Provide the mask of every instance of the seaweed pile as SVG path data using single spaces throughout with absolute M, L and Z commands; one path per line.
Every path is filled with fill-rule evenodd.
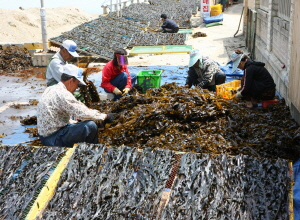
M 193 38 L 201 37 L 205 37 L 208 35 L 206 33 L 200 32 L 196 32 L 193 34 L 192 35 Z
M 7 48 L 3 49 L 1 45 L 0 48 L 0 69 L 12 71 L 25 69 L 32 66 L 31 56 L 29 52 L 26 48 L 21 48 L 17 46 L 7 46 Z
M 198 89 L 188 89 L 178 86 L 174 83 L 162 85 L 159 89 L 149 89 L 146 94 L 137 93 L 134 95 L 122 98 L 118 102 L 114 102 L 107 100 L 97 103 L 92 103 L 90 107 L 105 112 L 119 113 L 116 119 L 112 124 L 107 124 L 105 129 L 99 132 L 99 140 L 101 144 L 106 144 L 110 146 L 119 146 L 123 144 L 129 146 L 141 148 L 159 148 L 177 151 L 204 153 L 212 153 L 216 154 L 225 153 L 232 155 L 243 154 L 256 157 L 295 159 L 299 158 L 299 142 L 294 138 L 299 136 L 298 124 L 292 119 L 289 110 L 282 99 L 278 104 L 271 105 L 267 108 L 254 110 L 245 108 L 242 104 L 232 100 L 221 99 L 214 93 Z
M 240 155 L 233 157 L 228 157 L 225 155 L 199 155 L 188 153 L 182 156 L 181 162 L 178 172 L 178 178 L 175 180 L 169 202 L 163 211 L 162 215 L 162 219 L 229 219 L 241 220 L 262 219 L 289 219 L 288 204 L 288 190 L 290 187 L 290 180 L 287 175 L 288 165 L 288 161 L 280 159 L 275 161 L 268 159 L 257 159 L 246 156 Z
M 169 151 L 156 150 L 152 151 L 146 149 L 141 152 L 134 148 L 124 147 L 112 148 L 114 147 L 107 148 L 103 146 L 94 145 L 79 144 L 76 149 L 67 167 L 63 172 L 55 194 L 44 213 L 42 219 L 137 219 L 154 219 L 157 214 L 155 210 L 158 209 L 160 198 L 172 166 L 174 153 Z
M 0 183 L 1 181 L 0 190 L 0 216 L 4 219 L 25 219 L 34 201 L 45 184 L 54 169 L 57 165 L 61 158 L 65 153 L 65 148 L 53 147 L 34 148 L 30 147 L 18 146 L 13 147 L 11 146 L 4 146 L 0 148 Z
M 281 99 L 279 103 L 265 108 L 254 110 L 243 107 L 244 103 L 238 103 L 234 100 L 227 100 L 220 98 L 214 93 L 198 89 L 188 89 L 178 86 L 174 83 L 166 84 L 157 89 L 149 89 L 146 94 L 140 94 L 137 89 L 132 96 L 124 97 L 115 103 L 110 100 L 92 102 L 99 99 L 90 81 L 91 87 L 81 91 L 84 95 L 84 103 L 89 107 L 105 113 L 112 112 L 117 114 L 115 121 L 106 125 L 105 129 L 99 129 L 99 142 L 108 146 L 119 146 L 124 145 L 141 148 L 159 148 L 177 151 L 215 154 L 226 153 L 232 155 L 242 154 L 262 158 L 282 158 L 292 160 L 299 158 L 300 132 L 299 125 L 292 119 L 289 109 Z M 41 145 L 37 140 L 33 145 Z
M 20 123 L 23 125 L 36 125 L 37 124 L 37 120 L 36 116 L 30 116 L 28 117 L 27 117 L 21 120 Z

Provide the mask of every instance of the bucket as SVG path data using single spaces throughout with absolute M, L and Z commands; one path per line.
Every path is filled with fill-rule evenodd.
M 278 100 L 276 99 L 272 100 L 263 100 L 262 103 L 262 107 L 265 108 L 269 106 L 267 105 L 278 103 Z

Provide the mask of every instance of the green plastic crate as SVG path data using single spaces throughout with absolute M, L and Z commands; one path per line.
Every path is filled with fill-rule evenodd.
M 142 87 L 143 91 L 143 93 L 145 93 L 147 89 L 154 88 L 159 88 L 161 84 L 161 75 L 163 71 L 161 70 L 147 70 L 143 71 L 140 71 L 137 75 L 137 79 L 138 85 Z

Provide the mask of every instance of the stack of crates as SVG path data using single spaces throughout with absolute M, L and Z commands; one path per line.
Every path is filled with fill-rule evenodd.
M 235 95 L 237 91 L 241 86 L 241 80 L 235 80 L 233 81 L 219 85 L 216 85 L 216 93 L 220 96 L 225 99 L 230 99 L 234 98 Z
M 163 71 L 161 70 L 146 70 L 144 71 L 140 71 L 137 75 L 137 79 L 138 85 L 142 87 L 143 93 L 145 93 L 147 89 L 154 88 L 159 88 L 161 84 L 161 75 Z
M 222 13 L 222 5 L 220 4 L 216 4 L 218 5 L 214 5 L 210 6 L 211 12 L 210 10 L 210 15 L 211 17 L 216 16 Z

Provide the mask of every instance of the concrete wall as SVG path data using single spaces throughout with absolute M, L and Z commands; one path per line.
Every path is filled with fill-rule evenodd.
M 300 124 L 300 95 L 299 91 L 300 83 L 300 70 L 299 66 L 300 60 L 300 43 L 299 39 L 300 33 L 299 29 L 300 23 L 300 17 L 299 13 L 300 9 L 300 1 L 296 0 L 245 0 L 244 3 L 245 8 L 251 8 L 255 9 L 257 13 L 255 47 L 255 60 L 261 61 L 266 63 L 266 67 L 273 77 L 276 84 L 276 88 L 280 95 L 285 99 L 291 110 L 291 113 L 295 120 Z M 278 13 L 279 10 L 281 12 L 284 5 L 284 11 L 289 11 L 289 7 L 291 7 L 291 13 L 284 16 L 283 17 L 282 12 Z M 245 13 L 244 20 L 244 25 L 247 25 L 247 17 Z
M 256 1 L 254 0 L 249 0 L 248 3 L 248 7 L 254 9 L 256 8 Z
M 299 26 L 300 28 L 300 1 L 298 0 L 294 0 L 294 2 L 291 15 L 292 19 L 291 20 L 291 35 L 290 37 L 291 41 L 289 45 L 291 50 L 290 62 L 289 69 L 289 84 L 288 95 L 289 99 L 291 102 L 291 112 L 293 116 L 297 121 L 299 124 L 300 118 L 300 95 L 299 91 L 300 85 L 300 66 L 299 68 L 300 60 L 300 43 L 299 39 L 300 33 Z

